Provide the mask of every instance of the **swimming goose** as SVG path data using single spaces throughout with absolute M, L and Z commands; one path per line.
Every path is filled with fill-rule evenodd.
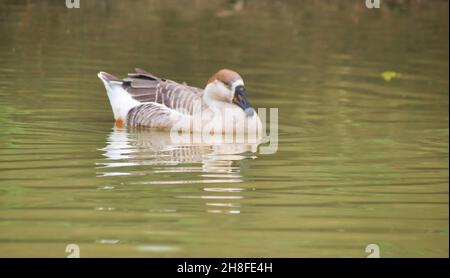
M 262 125 L 259 117 L 248 101 L 243 80 L 239 74 L 234 71 L 227 69 L 220 70 L 209 78 L 205 90 L 157 77 L 141 69 L 135 69 L 135 73 L 129 73 L 127 78 L 121 79 L 102 71 L 97 75 L 104 83 L 117 125 L 142 126 L 164 130 L 171 130 L 175 129 L 193 132 L 202 132 L 206 130 L 221 133 L 239 132 L 260 134 Z

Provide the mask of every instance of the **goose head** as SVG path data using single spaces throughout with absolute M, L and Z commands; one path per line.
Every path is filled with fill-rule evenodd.
M 210 108 L 219 108 L 223 107 L 227 104 L 235 105 L 241 108 L 245 113 L 249 117 L 253 116 L 255 112 L 253 108 L 251 107 L 247 97 L 243 79 L 237 72 L 227 69 L 221 69 L 210 77 L 204 91 L 204 95 L 203 97 L 205 101 Z

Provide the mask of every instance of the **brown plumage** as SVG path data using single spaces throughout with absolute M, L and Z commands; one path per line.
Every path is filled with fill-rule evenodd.
M 195 100 L 201 101 L 201 98 L 203 94 L 203 89 L 198 88 L 179 83 L 169 80 L 159 78 L 141 69 L 136 69 L 136 73 L 132 73 L 128 74 L 128 77 L 122 80 L 122 87 L 130 94 L 132 98 L 142 103 L 153 102 L 161 104 L 181 113 L 192 113 L 193 105 L 192 105 Z
M 227 85 L 229 85 L 233 83 L 235 81 L 239 79 L 242 79 L 240 75 L 234 71 L 229 69 L 222 69 L 220 70 L 209 78 L 208 83 L 210 83 L 214 81 L 214 80 L 218 80 L 222 82 Z

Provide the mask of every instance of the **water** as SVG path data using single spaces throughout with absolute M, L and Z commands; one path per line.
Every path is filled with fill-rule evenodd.
M 224 1 L 81 1 L 81 9 L 66 10 L 63 1 L 5 1 L 0 5 L 0 256 L 66 257 L 65 248 L 68 243 L 79 244 L 82 257 L 173 257 L 230 256 L 281 257 L 366 257 L 365 248 L 370 243 L 379 244 L 382 257 L 448 257 L 449 235 L 449 111 L 448 1 L 421 1 L 404 5 L 397 1 L 384 1 L 380 10 L 367 10 L 363 1 L 248 1 L 243 4 Z M 279 149 L 274 155 L 263 155 L 248 146 L 176 146 L 167 144 L 162 133 L 115 128 L 104 87 L 95 75 L 101 70 L 122 76 L 139 66 L 159 76 L 202 87 L 210 75 L 219 68 L 228 67 L 238 70 L 244 76 L 251 103 L 256 107 L 279 107 Z M 392 71 L 397 74 L 390 82 L 383 79 L 382 72 Z

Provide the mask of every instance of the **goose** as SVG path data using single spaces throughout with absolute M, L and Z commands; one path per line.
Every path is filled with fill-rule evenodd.
M 136 68 L 134 73 L 129 73 L 127 77 L 120 79 L 106 72 L 101 72 L 97 75 L 104 83 L 114 116 L 115 122 L 117 126 L 147 127 L 167 131 L 176 129 L 191 132 L 236 133 L 252 133 L 261 135 L 262 123 L 256 112 L 250 105 L 246 92 L 243 79 L 237 72 L 229 69 L 222 69 L 212 75 L 208 80 L 204 89 L 194 87 L 167 79 L 159 78 L 144 70 Z

